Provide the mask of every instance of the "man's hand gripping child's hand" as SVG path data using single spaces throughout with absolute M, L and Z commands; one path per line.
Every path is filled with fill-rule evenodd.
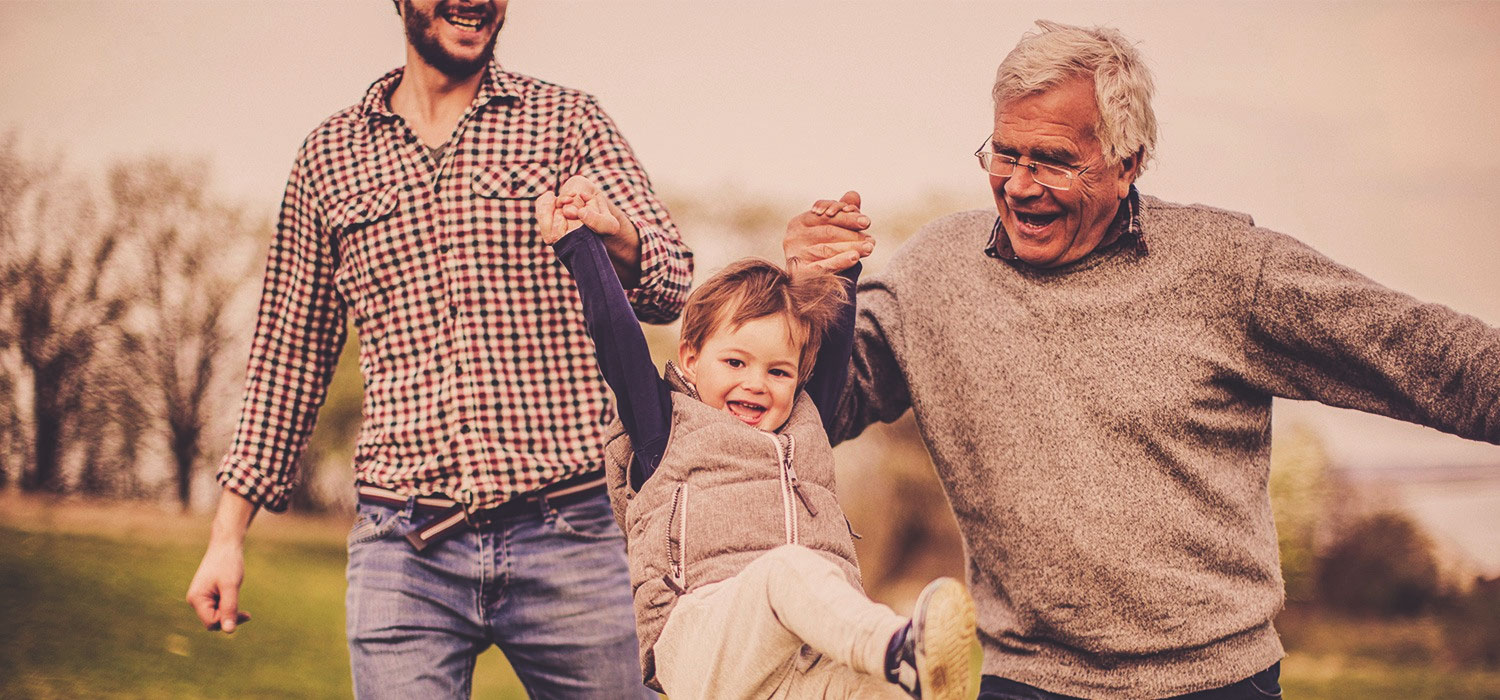
M 564 183 L 557 195 L 545 193 L 536 200 L 535 211 L 539 232 L 544 241 L 550 245 L 555 243 L 572 230 L 585 226 L 604 237 L 620 235 L 622 226 L 607 197 L 592 180 L 582 176 L 574 176 Z

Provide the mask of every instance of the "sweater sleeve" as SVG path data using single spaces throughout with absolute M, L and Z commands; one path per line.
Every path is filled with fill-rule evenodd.
M 1409 421 L 1468 438 L 1500 444 L 1500 330 L 1439 304 L 1425 303 L 1382 286 L 1352 270 L 1339 265 L 1292 238 L 1262 231 L 1267 238 L 1248 313 L 1249 358 L 1270 393 L 1287 398 L 1308 399 Z
M 602 374 L 616 396 L 617 413 L 631 440 L 635 457 L 631 475 L 632 485 L 638 489 L 655 470 L 661 460 L 670 431 L 671 401 L 669 388 L 656 372 L 644 335 L 602 243 L 596 233 L 586 227 L 579 227 L 558 240 L 553 249 L 573 276 L 582 301 L 587 329 L 594 341 L 597 361 Z
M 858 311 L 855 318 L 852 353 L 846 382 L 832 419 L 825 419 L 830 441 L 834 445 L 857 436 L 872 422 L 893 422 L 911 407 L 912 402 L 907 381 L 898 358 L 904 346 L 899 305 L 894 286 L 884 276 L 860 283 L 857 293 Z
M 819 411 L 825 431 L 832 432 L 836 418 L 837 404 L 847 379 L 852 351 L 856 308 L 856 286 L 862 265 L 857 263 L 837 275 L 846 282 L 848 297 L 837 318 L 820 345 L 814 367 L 807 383 L 806 390 Z

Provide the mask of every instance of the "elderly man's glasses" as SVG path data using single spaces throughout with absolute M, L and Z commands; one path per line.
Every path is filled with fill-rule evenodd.
M 991 149 L 991 144 L 987 141 L 974 154 L 987 172 L 998 177 L 1011 177 L 1018 168 L 1028 169 L 1037 183 L 1048 188 L 1063 191 L 1070 189 L 1077 178 L 1089 169 L 1074 170 L 1070 168 L 1033 161 L 1024 164 L 1016 157 L 994 153 Z

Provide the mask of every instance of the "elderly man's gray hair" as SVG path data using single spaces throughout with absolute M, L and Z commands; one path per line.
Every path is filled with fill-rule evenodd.
M 1095 129 L 1107 163 L 1114 164 L 1138 154 L 1143 169 L 1154 153 L 1157 136 L 1156 120 L 1151 105 L 1154 88 L 1153 80 L 1140 52 L 1117 30 L 1107 27 L 1084 28 L 1038 19 L 1039 31 L 1028 32 L 1002 62 L 998 70 L 993 92 L 996 107 L 1007 100 L 1040 93 L 1074 78 L 1092 78 L 1100 120 Z

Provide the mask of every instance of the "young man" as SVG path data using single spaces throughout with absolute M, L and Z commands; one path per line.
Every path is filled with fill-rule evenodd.
M 245 532 L 257 509 L 284 510 L 299 458 L 336 363 L 348 318 L 358 327 L 365 388 L 364 421 L 355 455 L 360 516 L 350 536 L 347 624 L 356 695 L 363 697 L 467 697 L 475 656 L 491 644 L 501 646 L 532 697 L 615 698 L 642 695 L 622 538 L 610 515 L 602 474 L 604 436 L 613 410 L 593 360 L 572 282 L 534 230 L 531 202 L 579 173 L 601 183 L 620 231 L 608 251 L 640 319 L 666 323 L 679 313 L 691 275 L 691 258 L 624 139 L 590 96 L 500 69 L 491 59 L 507 3 L 405 0 L 396 5 L 406 30 L 406 65 L 377 80 L 360 103 L 333 116 L 307 137 L 291 174 L 270 255 L 239 428 L 219 475 L 224 488 L 208 549 L 187 596 L 204 625 L 229 632 L 249 617 L 238 610 Z

